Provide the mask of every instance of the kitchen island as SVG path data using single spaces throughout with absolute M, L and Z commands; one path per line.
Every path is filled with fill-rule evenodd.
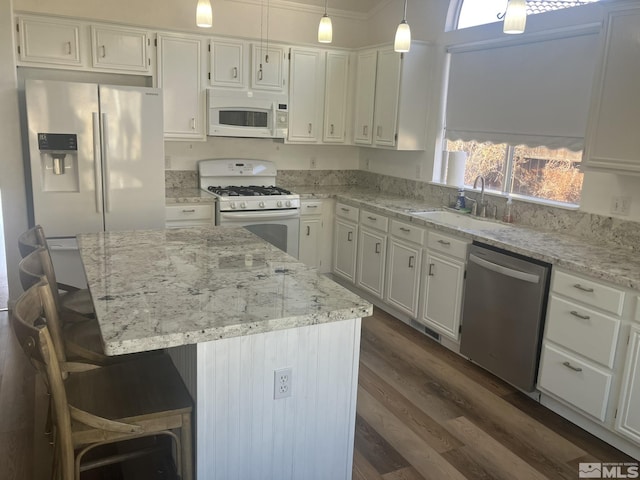
M 310 478 L 351 479 L 361 318 L 372 314 L 372 305 L 244 229 L 227 227 L 197 227 L 184 229 L 78 234 L 78 242 L 103 339 L 105 354 L 114 355 L 167 348 L 196 403 L 196 468 L 198 479 Z M 283 369 L 289 380 L 283 393 L 278 383 Z

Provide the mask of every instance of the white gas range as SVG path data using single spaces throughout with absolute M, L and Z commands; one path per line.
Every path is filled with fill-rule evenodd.
M 216 197 L 215 225 L 228 225 L 243 226 L 257 235 L 297 258 L 298 254 L 298 243 L 300 200 L 299 195 L 275 186 L 277 171 L 275 163 L 264 160 L 236 159 L 212 159 L 198 161 L 200 188 Z

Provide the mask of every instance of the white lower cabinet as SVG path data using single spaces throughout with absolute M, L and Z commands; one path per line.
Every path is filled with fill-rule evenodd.
M 418 296 L 422 255 L 422 246 L 425 229 L 393 220 L 391 224 L 391 231 L 387 259 L 386 290 L 385 301 L 389 304 L 413 318 L 417 318 L 418 312 Z
M 354 283 L 356 279 L 357 239 L 359 208 L 337 203 L 335 211 L 334 230 L 334 247 L 333 270 L 334 273 Z
M 387 234 L 383 231 L 378 231 L 371 228 L 364 227 L 361 223 L 358 244 L 358 252 L 357 285 L 382 300 L 384 291 L 384 281 L 387 241 Z
M 331 271 L 332 241 L 332 231 L 331 210 L 332 200 L 302 200 L 301 205 L 299 244 L 299 260 L 309 266 L 317 268 L 320 273 L 325 273 Z
M 623 374 L 623 381 L 615 427 L 617 431 L 634 441 L 640 444 L 640 325 L 633 325 L 631 330 L 625 366 Z

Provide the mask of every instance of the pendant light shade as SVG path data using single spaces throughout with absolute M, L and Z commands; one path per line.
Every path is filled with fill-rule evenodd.
M 325 0 L 325 9 L 324 14 L 321 19 L 319 24 L 318 31 L 318 42 L 323 43 L 332 43 L 332 23 L 330 18 L 327 13 L 327 0 Z
M 526 0 L 509 0 L 504 18 L 503 31 L 506 34 L 519 34 L 524 33 L 527 19 L 526 4 Z
M 196 23 L 198 27 L 208 28 L 212 27 L 212 9 L 211 5 L 210 0 L 198 0 L 197 4 L 196 15 Z
M 406 20 L 407 4 L 407 0 L 405 0 L 404 5 L 404 12 L 403 19 L 397 28 L 394 44 L 394 51 L 403 53 L 405 52 L 409 52 L 411 43 L 411 35 L 410 28 Z

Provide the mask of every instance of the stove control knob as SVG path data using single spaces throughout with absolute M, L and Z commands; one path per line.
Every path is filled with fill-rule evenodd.
M 289 200 L 287 200 L 285 204 L 287 206 L 285 207 L 290 207 L 291 205 L 291 201 Z
M 277 207 L 282 207 L 283 203 L 282 205 L 282 201 L 277 201 Z
M 262 200 L 260 203 L 259 201 L 259 207 L 261 208 L 265 208 L 265 204 Z
M 230 208 L 232 209 L 236 209 L 236 205 L 235 202 L 231 202 L 230 204 Z
M 241 209 L 245 209 L 246 208 L 246 204 L 247 203 L 244 202 L 240 203 L 240 207 Z

